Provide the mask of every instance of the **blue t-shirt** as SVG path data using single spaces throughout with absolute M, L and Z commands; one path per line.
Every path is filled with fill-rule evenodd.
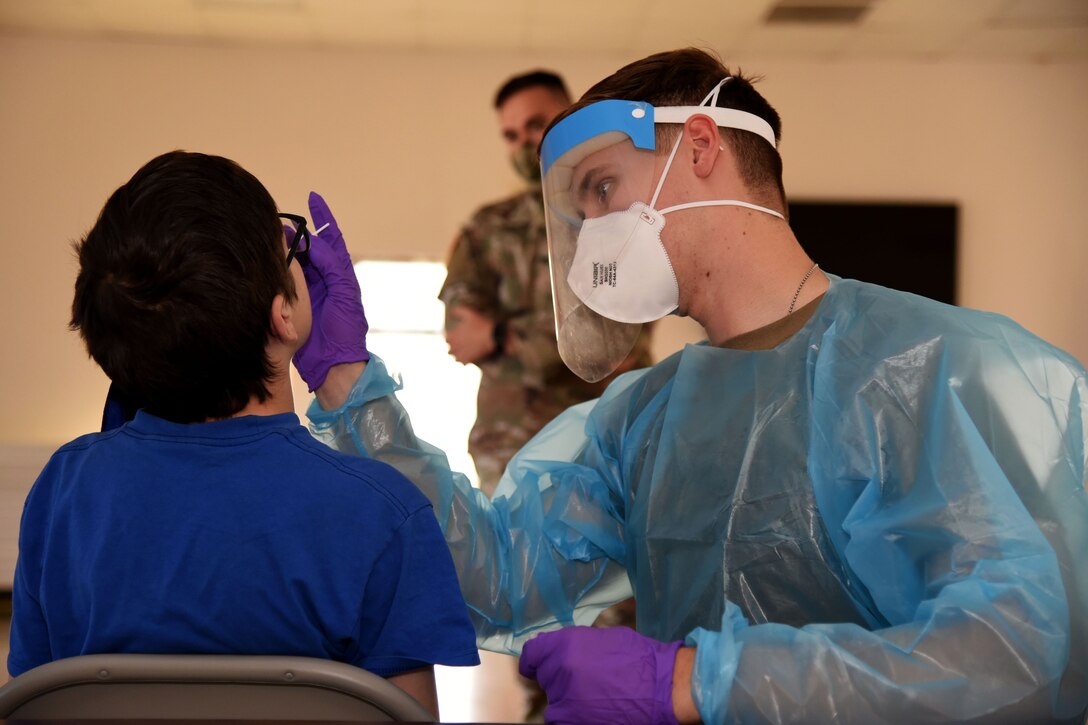
M 449 553 L 429 502 L 403 475 L 381 462 L 339 454 L 313 439 L 294 414 L 244 417 L 193 425 L 177 424 L 140 412 L 132 422 L 111 432 L 86 435 L 55 452 L 27 497 L 21 525 L 19 558 L 14 582 L 9 671 L 13 676 L 48 661 L 90 653 L 220 653 L 312 656 L 348 662 L 385 677 L 434 664 L 477 665 L 475 638 Z

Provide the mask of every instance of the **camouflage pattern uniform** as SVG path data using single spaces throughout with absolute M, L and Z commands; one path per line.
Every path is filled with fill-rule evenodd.
M 543 204 L 539 187 L 478 209 L 455 239 L 449 260 L 447 277 L 438 297 L 450 308 L 456 305 L 467 306 L 500 323 L 505 323 L 507 340 L 516 345 L 513 356 L 500 349 L 489 359 L 479 362 L 481 378 L 477 404 L 477 418 L 469 438 L 469 449 L 478 471 L 481 488 L 491 496 L 509 460 L 544 425 L 572 405 L 599 396 L 611 378 L 594 384 L 586 383 L 568 369 L 559 356 L 556 340 Z M 636 349 L 639 358 L 633 367 L 644 367 L 651 363 L 645 334 Z

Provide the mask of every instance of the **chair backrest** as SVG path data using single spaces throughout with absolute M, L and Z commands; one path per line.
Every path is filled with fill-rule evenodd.
M 47 719 L 76 718 L 339 720 L 434 722 L 434 717 L 414 699 L 388 681 L 351 665 L 316 658 L 277 656 L 132 654 L 102 654 L 74 657 L 48 663 L 20 675 L 0 689 L 0 718 Z

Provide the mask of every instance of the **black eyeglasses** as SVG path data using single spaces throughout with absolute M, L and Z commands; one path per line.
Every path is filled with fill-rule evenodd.
M 310 247 L 310 234 L 307 228 L 307 223 L 305 218 L 298 215 L 283 213 L 279 213 L 278 217 L 294 222 L 295 226 L 294 233 L 290 241 L 286 261 L 288 266 L 295 257 L 297 253 L 304 253 L 308 251 Z

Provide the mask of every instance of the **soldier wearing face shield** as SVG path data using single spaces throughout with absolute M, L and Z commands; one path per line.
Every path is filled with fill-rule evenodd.
M 477 417 L 469 437 L 469 449 L 475 463 L 481 489 L 491 496 L 508 461 L 539 429 L 571 405 L 600 396 L 608 381 L 586 382 L 565 366 L 557 350 L 538 148 L 548 124 L 572 102 L 561 77 L 546 71 L 535 71 L 512 77 L 497 90 L 494 102 L 501 134 L 512 164 L 525 187 L 516 194 L 478 209 L 460 230 L 451 248 L 447 277 L 439 294 L 446 307 L 446 339 L 451 355 L 461 363 L 476 365 L 482 374 L 477 399 Z M 645 338 L 633 351 L 625 367 L 644 367 L 651 363 Z
M 381 364 L 337 367 L 337 389 L 322 392 L 311 411 L 316 433 L 335 446 L 400 466 L 431 498 L 455 560 L 482 647 L 522 653 L 522 671 L 537 678 L 549 694 L 548 720 L 567 722 L 1082 722 L 1088 702 L 1088 573 L 1080 560 L 1088 550 L 1088 495 L 1085 488 L 1088 385 L 1080 363 L 1001 316 L 959 308 L 824 273 L 803 253 L 785 218 L 777 114 L 747 80 L 701 51 L 689 49 L 647 57 L 602 80 L 550 127 L 542 147 L 543 183 L 560 352 L 570 368 L 589 380 L 603 377 L 627 354 L 641 324 L 672 312 L 692 316 L 709 336 L 652 367 L 618 377 L 598 401 L 575 406 L 543 430 L 511 462 L 491 502 L 447 470 L 440 452 L 415 439 Z M 632 593 L 638 601 L 637 630 L 582 628 L 601 608 Z

